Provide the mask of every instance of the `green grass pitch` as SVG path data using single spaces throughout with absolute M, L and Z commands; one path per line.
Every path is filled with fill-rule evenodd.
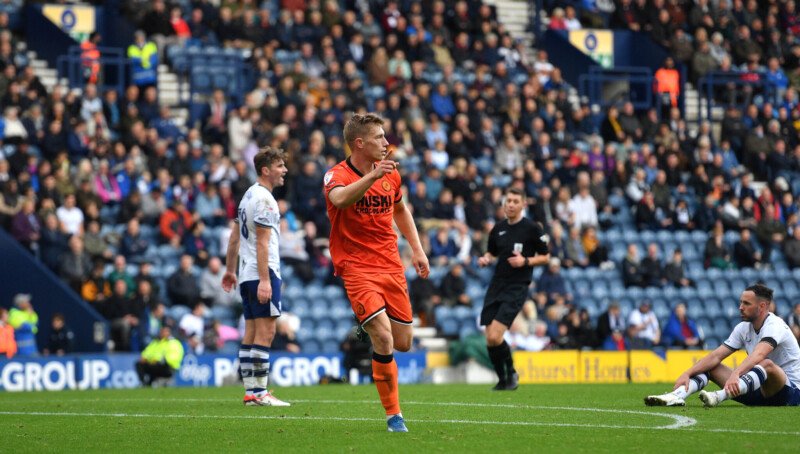
M 488 386 L 466 385 L 401 385 L 401 402 L 410 432 L 406 434 L 387 433 L 383 413 L 373 386 L 332 385 L 275 389 L 275 395 L 294 404 L 288 408 L 242 407 L 240 388 L 105 390 L 0 394 L 0 451 L 5 452 L 294 452 L 495 452 L 714 452 L 797 452 L 800 438 L 800 408 L 748 408 L 729 401 L 714 409 L 704 409 L 696 395 L 690 397 L 685 408 L 648 408 L 641 403 L 644 395 L 665 391 L 670 385 L 523 385 L 515 392 L 491 392 Z

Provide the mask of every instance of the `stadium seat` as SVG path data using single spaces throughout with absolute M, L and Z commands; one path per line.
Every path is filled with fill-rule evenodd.
M 644 290 L 639 287 L 630 287 L 626 289 L 626 293 L 627 297 L 635 301 L 637 306 L 640 301 L 644 298 Z
M 454 337 L 458 336 L 460 328 L 460 324 L 457 320 L 452 318 L 441 320 L 437 319 L 437 324 L 439 327 L 441 334 L 448 337 Z
M 328 285 L 323 288 L 324 298 L 330 301 L 333 300 L 338 299 L 344 296 L 344 291 L 341 287 L 333 285 Z
M 677 297 L 678 293 L 678 289 L 672 285 L 671 284 L 667 284 L 662 290 L 662 294 L 664 298 L 671 300 Z
M 660 298 L 663 296 L 663 292 L 662 288 L 654 286 L 649 286 L 644 289 L 644 296 L 649 299 Z
M 316 353 L 321 352 L 320 343 L 312 339 L 308 339 L 300 342 L 301 349 L 303 352 Z

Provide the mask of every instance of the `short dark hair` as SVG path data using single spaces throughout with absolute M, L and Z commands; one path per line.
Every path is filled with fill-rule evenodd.
M 354 114 L 346 123 L 343 130 L 344 139 L 346 144 L 352 145 L 357 138 L 362 137 L 369 133 L 369 129 L 373 126 L 382 126 L 384 123 L 383 119 L 377 114 L 371 113 L 365 114 Z
M 773 290 L 762 283 L 757 283 L 747 287 L 745 290 L 747 291 L 751 291 L 755 294 L 758 299 L 766 300 L 767 302 L 771 302 L 773 299 Z
M 524 201 L 526 199 L 526 195 L 524 191 L 516 187 L 508 187 L 505 192 L 506 195 L 511 194 L 517 195 L 521 197 Z
M 281 149 L 280 149 L 267 146 L 260 149 L 253 159 L 255 169 L 257 175 L 261 176 L 261 169 L 265 167 L 269 168 L 274 163 L 280 160 L 285 160 L 285 152 Z

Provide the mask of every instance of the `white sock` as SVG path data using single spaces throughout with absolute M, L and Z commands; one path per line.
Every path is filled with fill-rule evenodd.
M 251 346 L 251 358 L 253 365 L 253 371 L 254 381 L 253 394 L 260 397 L 267 393 L 269 370 L 270 366 L 269 359 L 269 347 L 255 344 Z
M 399 413 L 395 415 L 387 415 L 386 417 L 387 421 L 393 417 L 396 416 L 400 416 L 402 419 L 402 413 Z
M 747 373 L 743 375 L 739 378 L 739 387 L 740 395 L 748 394 L 757 390 L 761 387 L 766 380 L 767 375 L 765 370 L 762 366 L 757 365 Z M 731 398 L 729 397 L 724 389 L 715 392 L 721 401 Z
M 241 344 L 239 351 L 239 361 L 244 387 L 246 392 L 246 396 L 249 396 L 253 394 L 254 382 L 252 360 L 251 362 L 250 353 L 251 345 Z
M 701 372 L 701 374 L 691 377 L 689 381 L 688 391 L 682 386 L 674 390 L 673 393 L 678 397 L 684 399 L 688 396 L 701 390 L 708 384 L 709 379 L 707 374 Z

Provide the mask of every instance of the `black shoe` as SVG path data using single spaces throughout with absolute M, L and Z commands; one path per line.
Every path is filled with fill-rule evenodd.
M 512 390 L 512 391 L 517 389 L 519 385 L 519 378 L 517 372 L 512 372 L 508 377 L 506 381 L 506 385 L 505 390 Z
M 502 391 L 507 390 L 507 385 L 506 381 L 502 380 L 501 380 L 491 389 L 494 391 Z

